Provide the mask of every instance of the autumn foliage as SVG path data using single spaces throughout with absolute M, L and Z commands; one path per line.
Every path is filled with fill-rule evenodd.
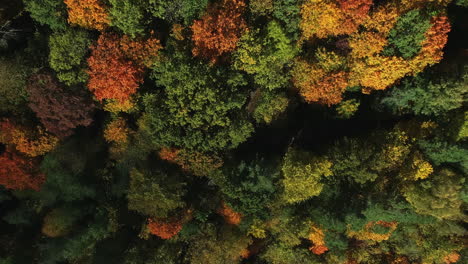
M 159 237 L 163 239 L 169 239 L 173 237 L 179 233 L 182 229 L 183 225 L 182 221 L 178 220 L 172 220 L 169 222 L 164 221 L 166 220 L 158 219 L 149 219 L 148 222 L 148 228 L 150 233 Z
M 359 231 L 348 231 L 348 236 L 353 237 L 359 240 L 370 240 L 379 242 L 387 240 L 391 237 L 392 234 L 396 229 L 399 223 L 395 222 L 388 222 L 379 220 L 375 222 L 373 221 L 368 222 L 364 227 L 364 229 Z M 374 232 L 373 233 L 372 228 L 377 225 L 378 225 L 382 227 L 388 228 L 387 232 L 382 234 Z
M 30 189 L 38 191 L 45 180 L 45 175 L 44 175 L 37 171 L 37 164 L 33 160 L 25 158 L 14 153 L 10 152 L 5 152 L 0 155 L 0 184 L 8 189 L 19 190 L 23 190 Z
M 242 214 L 236 212 L 224 202 L 222 202 L 221 206 L 218 210 L 218 213 L 224 218 L 225 222 L 231 225 L 239 225 L 242 219 Z
M 224 164 L 221 159 L 213 155 L 210 155 L 199 152 L 194 151 L 190 151 L 182 149 L 169 148 L 165 147 L 159 151 L 159 157 L 164 160 L 174 163 L 178 165 L 184 170 L 188 172 L 192 173 L 197 176 L 206 176 L 210 173 L 219 168 Z
M 295 69 L 293 71 L 293 82 L 299 90 L 299 92 L 304 98 L 309 103 L 315 102 L 320 104 L 329 105 L 337 104 L 341 102 L 343 93 L 348 85 L 347 73 L 342 71 L 334 72 L 327 72 L 305 61 L 297 61 Z
M 0 142 L 8 145 L 12 145 L 16 150 L 30 157 L 34 157 L 38 156 L 43 155 L 52 150 L 58 143 L 58 138 L 46 132 L 40 127 L 38 127 L 34 130 L 14 124 L 9 120 L 5 120 L 0 123 Z
M 64 1 L 68 8 L 68 21 L 69 23 L 78 25 L 85 28 L 91 29 L 104 30 L 108 26 L 110 22 L 107 10 L 102 0 L 64 0 Z
M 125 54 L 121 49 L 120 40 L 117 35 L 107 34 L 102 34 L 99 38 L 96 45 L 91 46 L 92 53 L 88 60 L 89 69 L 88 73 L 90 77 L 88 84 L 88 88 L 94 94 L 97 99 L 101 101 L 105 99 L 115 99 L 121 102 L 127 101 L 131 95 L 135 93 L 138 87 L 143 81 L 143 68 L 127 58 Z
M 61 139 L 73 134 L 73 129 L 79 126 L 89 126 L 93 121 L 92 117 L 94 109 L 94 104 L 81 93 L 73 93 L 64 89 L 52 75 L 44 73 L 32 75 L 26 88 L 29 94 L 29 105 L 46 129 Z
M 320 255 L 324 253 L 329 250 L 325 245 L 325 240 L 324 242 L 325 235 L 322 229 L 319 228 L 314 225 L 311 228 L 308 239 L 314 244 L 308 249 L 317 255 Z
M 105 138 L 107 142 L 124 143 L 126 143 L 128 138 L 129 130 L 124 119 L 119 118 L 109 123 L 104 131 L 104 138 Z
M 151 67 L 153 63 L 157 60 L 158 56 L 158 52 L 162 47 L 159 40 L 153 37 L 146 39 L 131 40 L 128 36 L 124 35 L 120 42 L 120 48 L 127 58 L 131 59 L 139 65 L 146 67 Z
M 223 0 L 221 3 L 210 6 L 207 12 L 200 20 L 196 20 L 192 26 L 194 46 L 192 51 L 193 55 L 208 59 L 212 62 L 216 62 L 218 57 L 235 49 L 242 33 L 247 28 L 246 23 L 242 15 L 246 5 L 243 0 Z

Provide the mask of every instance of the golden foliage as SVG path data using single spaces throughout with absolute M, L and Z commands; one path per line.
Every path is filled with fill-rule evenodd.
M 343 30 L 344 29 L 340 27 L 340 23 L 343 19 L 343 14 L 337 5 L 331 2 L 323 0 L 309 0 L 302 5 L 301 10 L 301 15 L 302 19 L 300 23 L 300 28 L 302 32 L 302 36 L 305 40 L 315 37 L 320 38 L 324 38 L 330 35 L 335 35 L 344 34 Z
M 108 14 L 106 8 L 107 8 L 101 0 L 64 0 L 64 1 L 68 8 L 68 21 L 69 23 L 78 25 L 85 28 L 92 29 L 96 29 L 102 31 L 108 26 L 110 22 Z
M 133 100 L 131 98 L 126 100 L 121 102 L 121 101 L 113 99 L 110 99 L 106 100 L 103 109 L 108 112 L 113 113 L 125 112 L 126 113 L 130 112 L 135 108 L 135 104 Z
M 415 180 L 426 179 L 427 177 L 433 173 L 433 168 L 431 164 L 425 160 L 423 158 L 421 153 L 416 151 L 409 162 L 409 165 L 402 169 L 402 177 L 407 180 Z
M 325 246 L 325 235 L 322 229 L 321 229 L 314 225 L 312 225 L 308 239 L 314 244 L 308 249 L 317 255 L 320 255 L 328 251 L 328 247 Z
M 128 138 L 129 130 L 124 119 L 120 118 L 118 118 L 109 123 L 106 127 L 104 131 L 104 138 L 105 138 L 107 142 L 114 142 L 119 144 L 123 144 L 127 142 Z
M 28 129 L 25 127 L 19 126 L 14 124 L 8 120 L 0 122 L 0 142 L 8 145 L 12 145 L 16 150 L 30 157 L 34 157 L 41 156 L 49 152 L 56 147 L 60 140 L 55 136 L 45 131 L 39 126 L 34 130 Z
M 340 103 L 342 99 L 342 95 L 348 85 L 347 77 L 347 73 L 342 71 L 329 73 L 315 65 L 312 65 L 307 62 L 302 60 L 297 60 L 295 66 L 292 72 L 294 85 L 299 89 L 299 92 L 308 103 L 315 102 L 320 104 L 331 105 Z
M 165 147 L 160 150 L 159 155 L 160 158 L 179 165 L 182 169 L 191 173 L 197 176 L 206 176 L 222 166 L 223 162 L 221 159 L 215 156 L 206 154 L 200 152 L 188 151 L 189 150 L 170 148 Z
M 387 40 L 385 36 L 381 34 L 374 32 L 369 32 L 365 31 L 363 32 L 351 35 L 349 39 L 349 45 L 352 50 L 350 54 L 351 57 L 357 59 L 363 59 L 367 57 L 372 56 L 381 52 L 387 44 Z
M 348 229 L 347 233 L 348 237 L 352 237 L 359 240 L 370 240 L 374 241 L 379 242 L 386 240 L 388 240 L 396 229 L 398 224 L 396 222 L 376 221 L 378 222 L 371 221 L 370 222 L 366 224 L 363 230 L 357 231 L 353 231 Z M 383 234 L 372 232 L 372 228 L 376 225 L 379 225 L 385 227 L 389 229 L 387 233 Z
M 300 28 L 302 32 L 302 38 L 306 40 L 314 37 L 321 38 L 325 38 L 329 36 L 335 36 L 354 33 L 358 29 L 359 25 L 363 23 L 368 18 L 367 14 L 372 4 L 372 0 L 340 0 L 335 3 L 333 1 L 321 0 L 309 0 L 302 5 L 301 10 L 301 15 L 302 19 L 300 23 Z

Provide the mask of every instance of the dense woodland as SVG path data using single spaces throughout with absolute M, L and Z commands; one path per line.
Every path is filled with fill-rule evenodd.
M 433 264 L 468 263 L 467 235 L 468 169 L 468 0 L 1 0 L 0 11 L 0 264 L 220 264 L 243 263 L 270 264 Z

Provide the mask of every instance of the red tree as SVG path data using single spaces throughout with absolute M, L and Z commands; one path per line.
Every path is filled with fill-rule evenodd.
M 48 74 L 34 74 L 29 80 L 27 87 L 26 87 L 29 95 L 30 107 L 36 114 L 46 129 L 50 132 L 61 138 L 67 137 L 73 133 L 73 129 L 79 126 L 88 126 L 92 121 L 94 105 L 82 95 L 72 93 L 63 89 L 55 78 Z
M 135 93 L 139 85 L 143 80 L 143 68 L 135 63 L 127 59 L 121 47 L 120 39 L 115 35 L 107 34 L 102 34 L 99 38 L 96 45 L 91 47 L 92 52 L 88 60 L 89 69 L 88 73 L 90 77 L 88 84 L 89 90 L 94 93 L 95 97 L 99 100 L 108 99 L 115 99 L 121 102 L 128 100 L 131 95 Z
M 246 24 L 242 16 L 244 10 L 246 5 L 243 0 L 223 0 L 220 4 L 211 6 L 201 20 L 196 20 L 192 26 L 193 34 L 194 47 L 192 51 L 194 56 L 199 56 L 208 59 L 212 62 L 216 62 L 219 56 L 220 56 L 235 49 L 238 41 L 241 35 L 246 28 Z
M 148 228 L 150 233 L 159 237 L 163 239 L 169 239 L 173 237 L 179 233 L 182 229 L 183 225 L 182 221 L 177 220 L 173 220 L 168 222 L 160 219 L 149 219 L 148 222 Z
M 0 184 L 7 188 L 7 189 L 20 190 L 30 189 L 38 191 L 45 180 L 45 176 L 37 171 L 37 169 L 33 161 L 22 157 L 13 153 L 5 152 L 0 157 Z

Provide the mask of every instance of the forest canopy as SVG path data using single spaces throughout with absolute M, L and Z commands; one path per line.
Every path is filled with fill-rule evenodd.
M 435 264 L 468 263 L 467 237 L 468 183 L 468 0 L 13 0 L 0 4 L 0 264 L 370 264 Z

